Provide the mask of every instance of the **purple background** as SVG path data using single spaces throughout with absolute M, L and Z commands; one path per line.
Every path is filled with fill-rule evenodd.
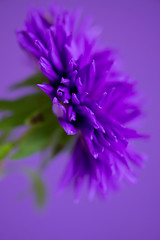
M 149 158 L 144 169 L 138 172 L 139 176 L 139 181 L 137 185 L 131 186 L 125 186 L 123 190 L 110 196 L 108 200 L 104 202 L 97 198 L 92 202 L 88 202 L 86 195 L 84 193 L 79 204 L 73 203 L 73 195 L 71 190 L 67 191 L 58 197 L 55 193 L 57 182 L 62 172 L 65 162 L 62 158 L 52 164 L 46 172 L 46 179 L 50 193 L 46 208 L 41 211 L 37 210 L 31 196 L 23 197 L 19 195 L 27 184 L 26 178 L 19 174 L 13 174 L 0 182 L 0 240 L 53 240 L 85 240 L 89 239 L 96 240 L 114 240 L 118 239 L 129 240 L 156 240 L 160 239 L 160 157 L 159 145 L 160 129 L 159 121 L 160 113 L 159 103 L 160 73 L 160 0 L 81 0 L 77 1 L 71 0 L 61 0 L 60 2 L 71 8 L 78 6 L 82 6 L 85 13 L 89 12 L 98 24 L 103 27 L 103 41 L 108 45 L 119 49 L 124 63 L 124 69 L 136 79 L 139 81 L 140 89 L 144 92 L 147 97 L 148 101 L 146 109 L 147 117 L 142 128 L 144 132 L 149 132 L 152 136 L 150 141 L 139 144 L 140 149 L 148 154 Z M 0 97 L 8 97 L 6 89 L 10 84 L 30 75 L 32 70 L 26 60 L 23 53 L 17 44 L 14 32 L 16 27 L 21 27 L 27 11 L 28 6 L 32 4 L 36 6 L 46 6 L 52 1 L 40 0 L 0 0 L 0 76 L 1 78 Z M 25 161 L 35 165 L 41 157 L 37 154 Z

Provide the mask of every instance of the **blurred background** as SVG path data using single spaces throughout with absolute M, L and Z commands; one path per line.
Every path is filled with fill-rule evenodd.
M 36 207 L 33 196 L 24 191 L 28 185 L 28 180 L 22 174 L 14 173 L 0 181 L 0 240 L 45 240 L 65 240 L 86 240 L 90 239 L 95 240 L 115 240 L 119 239 L 128 240 L 160 240 L 160 234 L 160 153 L 159 148 L 160 126 L 160 109 L 159 105 L 160 101 L 159 95 L 160 83 L 160 0 L 113 0 L 61 0 L 57 1 L 45 0 L 0 0 L 0 98 L 5 97 L 9 97 L 7 89 L 10 85 L 17 82 L 33 73 L 33 69 L 26 60 L 24 52 L 19 47 L 16 40 L 15 29 L 22 27 L 27 11 L 30 6 L 44 7 L 50 6 L 54 2 L 62 4 L 68 8 L 82 7 L 84 14 L 91 14 L 94 18 L 94 22 L 103 27 L 102 42 L 106 45 L 118 49 L 123 61 L 123 69 L 135 79 L 139 81 L 139 89 L 143 92 L 147 99 L 147 104 L 145 108 L 146 114 L 146 118 L 142 126 L 142 131 L 152 135 L 151 140 L 137 144 L 139 148 L 149 156 L 149 158 L 144 169 L 138 171 L 139 179 L 138 184 L 131 186 L 126 186 L 119 192 L 111 195 L 106 202 L 96 198 L 91 202 L 89 202 L 85 192 L 77 205 L 73 201 L 73 194 L 71 190 L 67 190 L 61 195 L 56 195 L 56 189 L 57 183 L 62 173 L 66 160 L 62 155 L 49 166 L 44 176 L 47 184 L 48 194 L 46 206 L 41 210 Z M 35 167 L 41 157 L 39 153 L 23 161 L 34 167 Z M 14 164 L 17 166 L 22 163 L 18 162 Z

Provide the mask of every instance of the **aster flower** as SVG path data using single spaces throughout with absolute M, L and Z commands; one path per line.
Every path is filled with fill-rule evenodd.
M 77 197 L 86 180 L 88 183 L 88 190 L 91 197 L 95 192 L 105 197 L 111 189 L 117 188 L 122 180 L 135 181 L 135 175 L 132 165 L 135 164 L 140 166 L 143 160 L 141 156 L 131 150 L 130 145 L 130 140 L 143 137 L 128 126 L 130 122 L 139 116 L 141 112 L 139 104 L 135 102 L 136 98 L 135 83 L 131 82 L 129 77 L 118 71 L 116 64 L 117 60 L 114 53 L 110 48 L 102 49 L 96 46 L 96 42 L 98 35 L 98 30 L 87 23 L 87 19 L 78 27 L 76 14 L 69 11 L 58 11 L 53 8 L 48 15 L 38 11 L 31 11 L 28 19 L 25 24 L 25 29 L 17 33 L 18 40 L 22 48 L 32 55 L 37 61 L 43 74 L 47 77 L 48 81 L 38 85 L 49 97 L 53 104 L 53 112 L 68 135 L 77 135 L 77 139 L 72 153 L 61 183 L 62 188 L 72 183 L 74 186 Z

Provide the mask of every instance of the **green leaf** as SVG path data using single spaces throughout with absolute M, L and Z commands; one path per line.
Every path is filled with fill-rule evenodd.
M 42 106 L 46 106 L 46 104 L 50 106 L 52 105 L 52 103 L 48 96 L 41 91 L 42 92 L 31 94 L 32 95 L 27 95 L 18 99 L 14 100 L 0 100 L 0 110 L 3 111 L 10 111 L 15 113 L 19 113 L 26 112 L 26 113 L 34 111 L 32 110 L 38 108 L 40 109 Z
M 0 141 L 0 145 L 4 143 L 9 134 L 9 131 L 3 131 L 1 132 Z
M 15 160 L 18 159 L 27 157 L 35 153 L 48 147 L 53 148 L 52 154 L 52 158 L 58 153 L 65 147 L 72 137 L 68 136 L 62 128 L 55 117 L 52 112 L 52 102 L 45 93 L 41 92 L 34 94 L 25 96 L 21 98 L 14 100 L 4 100 L 0 101 L 0 110 L 5 111 L 10 111 L 12 115 L 1 120 L 0 123 L 0 129 L 5 136 L 6 132 L 8 134 L 16 127 L 24 125 L 29 125 L 30 129 L 17 141 L 13 144 L 15 144 L 16 151 L 11 158 Z M 2 138 L 2 144 L 6 138 Z
M 23 125 L 25 122 L 25 117 L 27 116 L 23 115 L 14 115 L 12 116 L 11 116 L 0 121 L 0 129 L 4 131 L 10 131 L 14 129 L 12 128 L 19 126 L 19 125 Z
M 48 116 L 51 112 L 52 107 L 52 103 L 50 99 L 46 95 L 41 92 L 37 94 L 28 95 L 22 98 L 12 101 L 0 101 L 0 110 L 7 110 L 11 111 L 12 115 L 8 117 L 4 118 L 0 121 L 0 129 L 6 131 L 10 131 L 15 127 L 26 124 L 30 124 L 30 119 L 34 116 L 32 115 L 45 113 L 45 116 L 48 117 Z
M 9 142 L 7 143 L 1 144 L 0 147 L 0 162 L 4 160 L 10 152 L 12 149 L 14 145 L 14 144 Z
M 64 149 L 64 147 L 68 145 L 75 136 L 71 135 L 67 135 L 63 128 L 62 127 L 60 133 L 54 136 L 55 137 L 54 140 L 57 141 L 55 145 L 53 145 L 53 156 L 54 156 Z M 58 138 L 58 142 L 57 140 Z
M 45 187 L 43 181 L 38 173 L 34 172 L 30 172 L 29 175 L 31 176 L 32 182 L 32 188 L 35 195 L 36 201 L 39 206 L 43 206 L 45 202 L 46 198 L 46 192 Z
M 13 106 L 12 101 L 8 100 L 6 100 L 2 99 L 1 101 L 0 99 L 0 111 L 11 111 L 12 109 L 12 104 Z
M 41 73 L 36 73 L 36 74 L 26 79 L 26 80 L 12 86 L 11 89 L 11 90 L 18 89 L 23 87 L 27 87 L 34 86 L 38 84 L 40 84 L 44 82 L 47 82 L 47 78 Z
M 71 148 L 73 144 L 72 143 L 75 138 L 75 136 L 71 135 L 67 135 L 63 128 L 61 127 L 57 129 L 54 133 L 50 141 L 50 146 L 52 151 L 51 152 L 50 156 L 48 158 L 44 159 L 40 167 L 41 170 L 43 170 L 48 164 L 49 163 L 53 160 L 54 157 L 58 154 L 66 147 L 70 144 Z
M 17 144 L 18 148 L 17 152 L 10 158 L 14 160 L 27 157 L 49 146 L 50 142 L 50 140 L 54 132 L 58 125 L 56 118 L 53 118 L 53 117 L 47 122 L 45 122 L 34 127 L 33 127 L 20 139 L 19 140 Z

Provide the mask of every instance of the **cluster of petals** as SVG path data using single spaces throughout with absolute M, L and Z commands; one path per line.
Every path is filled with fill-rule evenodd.
M 98 34 L 97 28 L 91 26 L 87 18 L 79 25 L 77 12 L 64 11 L 53 7 L 48 14 L 38 11 L 31 11 L 25 25 L 25 29 L 17 32 L 17 37 L 21 47 L 34 56 L 40 66 L 42 73 L 48 78 L 48 82 L 38 85 L 50 98 L 53 103 L 53 112 L 68 135 L 73 135 L 77 134 L 77 139 L 71 156 L 62 180 L 61 186 L 63 187 L 71 183 L 73 184 L 77 197 L 85 182 L 87 182 L 90 197 L 96 192 L 103 196 L 107 195 L 110 189 L 116 189 L 122 180 L 135 181 L 135 174 L 133 170 L 133 164 L 140 166 L 142 162 L 142 157 L 131 149 L 129 145 L 131 140 L 142 136 L 127 125 L 141 114 L 140 107 L 136 102 L 136 98 L 135 83 L 131 82 L 129 77 L 119 72 L 116 66 L 117 61 L 114 53 L 110 48 L 102 49 L 96 45 Z

